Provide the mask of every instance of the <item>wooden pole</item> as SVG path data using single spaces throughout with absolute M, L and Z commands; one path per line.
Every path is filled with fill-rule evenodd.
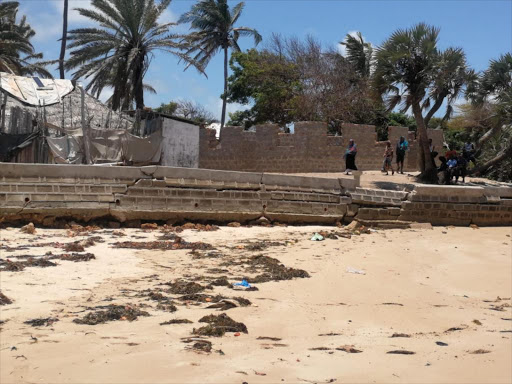
M 92 164 L 91 156 L 90 151 L 90 137 L 89 128 L 86 121 L 85 116 L 85 91 L 82 85 L 80 83 L 79 87 L 81 92 L 81 120 L 82 130 L 84 142 L 86 161 L 87 164 Z

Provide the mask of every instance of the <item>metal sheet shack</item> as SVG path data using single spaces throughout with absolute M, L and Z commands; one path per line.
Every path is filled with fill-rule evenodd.
M 135 118 L 136 122 L 140 120 L 140 126 L 135 129 L 142 136 L 149 135 L 161 129 L 162 133 L 162 152 L 160 165 L 178 167 L 195 168 L 199 168 L 199 146 L 200 124 L 191 120 L 180 117 L 169 115 L 148 110 L 141 111 L 128 111 L 129 115 Z

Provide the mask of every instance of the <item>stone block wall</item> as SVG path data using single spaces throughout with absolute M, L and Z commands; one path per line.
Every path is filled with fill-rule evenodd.
M 51 225 L 57 219 L 77 220 L 82 222 L 111 220 L 123 223 L 140 220 L 177 222 L 182 221 L 249 222 L 263 216 L 272 221 L 295 223 L 310 223 L 333 224 L 339 221 L 347 222 L 355 219 L 369 226 L 407 227 L 411 222 L 424 222 L 436 225 L 512 225 L 512 186 L 489 187 L 443 186 L 417 185 L 412 192 L 404 192 L 356 187 L 354 179 L 339 179 L 199 169 L 154 166 L 142 167 L 101 167 L 95 166 L 0 163 L 0 223 L 31 222 Z
M 200 168 L 258 172 L 300 173 L 311 172 L 342 172 L 345 168 L 343 156 L 350 140 L 354 138 L 358 147 L 356 164 L 360 170 L 381 170 L 386 142 L 378 142 L 375 126 L 369 125 L 344 124 L 342 130 L 343 136 L 327 136 L 327 125 L 317 122 L 297 122 L 293 134 L 282 133 L 277 125 L 264 125 L 256 126 L 254 131 L 244 131 L 242 127 L 226 127 L 221 130 L 220 140 L 216 139 L 214 130 L 200 129 L 200 153 L 199 164 Z M 389 138 L 394 148 L 400 136 L 406 137 L 409 141 L 410 149 L 406 156 L 404 167 L 408 172 L 418 170 L 418 144 L 413 132 L 408 132 L 407 127 L 389 127 Z M 429 137 L 433 139 L 436 148 L 443 148 L 443 132 L 439 130 L 429 130 Z

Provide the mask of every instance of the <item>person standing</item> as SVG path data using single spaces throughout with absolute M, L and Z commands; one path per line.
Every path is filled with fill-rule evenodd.
M 408 149 L 408 143 L 403 136 L 401 136 L 398 143 L 397 142 L 396 151 L 397 172 L 403 174 L 403 169 L 405 157 L 405 154 Z
M 387 141 L 386 146 L 384 153 L 384 159 L 382 171 L 384 172 L 385 171 L 387 176 L 389 174 L 388 172 L 391 167 L 392 175 L 394 175 L 394 170 L 392 166 L 393 153 L 393 149 L 390 141 Z
M 346 167 L 345 174 L 349 175 L 350 171 L 357 170 L 357 168 L 355 164 L 355 159 L 357 152 L 357 147 L 355 142 L 353 139 L 349 139 L 349 144 L 344 156 L 345 157 Z
M 468 141 L 464 144 L 463 151 L 463 156 L 467 163 L 472 162 L 473 162 L 473 165 L 476 165 L 475 153 L 475 149 L 474 144 Z

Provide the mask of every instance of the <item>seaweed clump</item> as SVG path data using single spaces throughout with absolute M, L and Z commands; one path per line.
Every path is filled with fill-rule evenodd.
M 6 296 L 0 291 L 0 305 L 7 305 L 12 303 L 12 300 L 10 299 Z
M 75 319 L 72 321 L 78 324 L 82 324 L 95 325 L 105 323 L 109 321 L 124 320 L 132 321 L 136 320 L 140 316 L 149 316 L 149 313 L 138 309 L 128 305 L 116 305 L 112 304 L 101 308 L 105 308 L 105 310 L 101 310 L 89 313 L 81 319 Z
M 172 283 L 166 283 L 169 287 L 168 292 L 175 294 L 187 295 L 191 294 L 195 294 L 203 291 L 206 287 L 194 282 L 189 282 L 181 280 L 177 280 Z
M 290 280 L 294 278 L 308 278 L 311 276 L 304 270 L 286 267 L 279 260 L 266 256 L 261 255 L 250 258 L 249 263 L 252 267 L 259 269 L 263 269 L 264 273 L 256 276 L 256 277 L 246 279 L 251 283 L 260 283 L 272 281 Z
M 210 315 L 202 317 L 198 322 L 208 323 L 208 325 L 194 330 L 193 331 L 194 334 L 204 336 L 210 336 L 219 337 L 223 336 L 227 332 L 239 332 L 248 333 L 247 327 L 243 323 L 235 321 L 225 314 L 223 313 L 219 315 Z

